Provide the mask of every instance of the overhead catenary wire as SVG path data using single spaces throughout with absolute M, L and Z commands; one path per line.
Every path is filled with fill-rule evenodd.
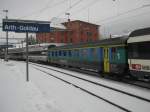
M 19 19 L 24 18 L 38 14 L 43 12 L 47 10 L 48 9 L 53 8 L 57 6 L 65 3 L 66 1 L 67 3 L 67 0 L 64 0 L 60 1 L 50 5 L 49 7 L 48 3 L 49 5 L 49 1 L 45 7 L 33 12 L 29 14 L 18 18 Z
M 117 14 L 117 15 L 109 17 L 105 19 L 98 21 L 95 22 L 98 23 L 103 21 L 107 21 L 109 20 L 114 21 L 113 18 L 118 18 L 119 17 L 127 14 L 138 10 L 143 8 L 148 7 L 150 6 L 150 4 L 146 5 L 143 5 L 134 9 L 129 10 L 125 12 Z M 90 3 L 83 7 L 78 10 L 70 12 L 74 15 L 77 14 L 78 14 L 85 10 L 85 9 L 89 9 L 88 8 L 93 6 L 95 3 L 100 2 L 97 0 L 93 0 L 95 1 L 91 1 Z M 150 12 L 146 12 L 146 13 L 139 14 L 132 16 L 130 16 L 130 17 L 134 17 L 140 15 L 147 14 Z M 124 18 L 120 18 L 119 20 L 122 19 Z M 125 17 L 128 18 L 129 18 L 129 17 Z M 116 21 L 119 19 L 115 20 Z M 110 22 L 106 22 L 108 23 Z
M 121 22 L 117 20 L 121 20 L 123 21 L 128 19 L 129 18 L 137 17 L 138 16 L 143 15 L 150 14 L 150 11 L 149 11 L 147 12 L 146 12 L 134 15 L 122 18 L 119 18 L 117 19 L 115 16 L 116 20 L 112 20 L 112 19 L 109 21 L 108 21 L 101 23 L 101 25 L 104 24 L 114 22 L 116 23 Z M 99 22 L 100 22 L 100 21 L 99 20 Z
M 110 22 L 106 22 L 107 23 L 111 22 L 109 20 L 113 21 L 115 20 L 111 20 L 119 17 L 120 17 L 124 15 L 126 15 L 133 12 L 137 11 L 137 10 L 145 8 L 145 5 L 138 7 L 127 11 L 122 13 L 117 14 L 117 15 L 106 18 L 102 20 L 96 22 L 101 22 L 105 23 L 105 22 L 105 21 L 109 21 Z M 138 15 L 130 16 L 130 17 L 134 17 L 139 15 L 143 15 L 141 14 L 136 14 Z M 145 14 L 150 13 L 150 12 L 146 12 L 142 13 Z M 119 18 L 122 19 L 126 19 L 124 18 Z M 129 17 L 125 17 L 128 18 L 129 18 Z M 119 19 L 117 19 L 117 20 L 118 20 Z
M 73 8 L 83 1 L 85 0 L 79 0 L 72 5 L 70 5 L 70 7 L 66 9 L 66 10 L 61 12 L 61 13 L 56 16 L 56 17 L 60 17 L 62 14 L 66 14 L 65 13 Z
M 101 0 L 93 0 L 95 1 L 92 0 L 92 1 L 83 7 L 78 10 L 76 10 L 70 13 L 73 13 L 75 16 L 75 14 L 79 14 L 80 13 L 86 9 L 87 9 L 92 6 L 98 2 L 103 1 Z

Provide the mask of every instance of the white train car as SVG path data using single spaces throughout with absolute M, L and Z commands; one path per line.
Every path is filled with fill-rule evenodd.
M 47 43 L 43 44 L 31 45 L 29 47 L 29 57 L 28 55 L 29 61 L 36 62 L 47 62 L 48 60 L 48 56 L 47 52 L 49 47 L 62 46 L 66 44 L 63 43 Z M 26 48 L 24 48 L 24 53 L 23 58 L 26 59 Z
M 39 44 L 33 45 L 29 45 L 28 52 L 29 52 L 28 55 L 29 61 L 38 62 L 47 62 L 48 59 L 46 58 L 48 58 L 47 53 L 48 48 L 50 47 L 61 46 L 66 45 L 63 43 L 46 43 L 44 44 Z M 23 48 L 10 48 L 8 51 L 8 57 L 9 59 L 20 60 L 26 60 L 26 47 L 21 47 Z
M 143 29 L 137 30 L 131 33 L 129 37 L 130 37 L 127 42 L 128 42 L 128 59 L 130 74 L 133 76 L 137 77 L 139 79 L 144 80 L 142 79 L 150 81 L 150 28 L 147 28 Z
M 47 62 L 47 60 L 48 60 L 46 55 L 41 56 L 43 55 L 39 56 L 41 55 L 31 55 L 27 58 L 29 58 L 29 61 L 38 62 Z

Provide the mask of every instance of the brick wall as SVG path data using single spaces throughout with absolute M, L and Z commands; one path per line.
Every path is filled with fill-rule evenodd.
M 37 40 L 41 43 L 46 43 L 44 42 L 51 43 L 53 42 L 58 43 L 74 43 L 87 42 L 99 40 L 99 32 L 98 30 L 99 26 L 94 24 L 89 23 L 77 20 L 76 21 L 72 21 L 64 23 L 63 24 L 65 27 L 66 25 L 66 30 L 60 31 L 59 32 L 56 28 L 53 32 L 47 33 L 37 33 L 36 36 Z

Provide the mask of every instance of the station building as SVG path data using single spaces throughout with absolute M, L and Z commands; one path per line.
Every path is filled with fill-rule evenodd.
M 78 20 L 70 21 L 69 19 L 68 22 L 65 22 L 61 24 L 66 27 L 65 28 L 65 29 L 54 28 L 51 32 L 47 33 L 38 33 L 36 34 L 36 38 L 39 43 L 75 43 L 88 42 L 95 41 L 99 40 L 99 25 L 94 24 Z

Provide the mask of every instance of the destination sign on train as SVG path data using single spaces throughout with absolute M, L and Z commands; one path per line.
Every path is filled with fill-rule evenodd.
M 20 32 L 30 32 L 34 33 L 35 31 L 35 33 L 40 32 L 50 32 L 50 21 L 37 21 L 27 20 L 23 20 L 7 19 L 3 19 L 3 24 L 2 28 L 3 26 L 3 31 L 7 31 Z

